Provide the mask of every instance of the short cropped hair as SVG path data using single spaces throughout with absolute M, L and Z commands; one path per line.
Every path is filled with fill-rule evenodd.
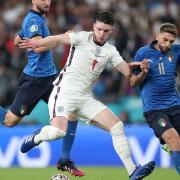
M 114 19 L 112 13 L 108 11 L 103 11 L 99 13 L 98 14 L 95 21 L 99 21 L 104 23 L 105 24 L 112 25 L 113 27 L 114 23 Z
M 160 33 L 162 33 L 166 32 L 175 35 L 173 36 L 177 36 L 177 29 L 176 25 L 169 23 L 165 23 L 161 25 L 160 28 Z

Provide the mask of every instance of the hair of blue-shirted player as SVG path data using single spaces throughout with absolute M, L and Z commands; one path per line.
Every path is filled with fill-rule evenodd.
M 161 23 L 160 29 L 160 33 L 162 33 L 166 32 L 172 34 L 176 37 L 177 35 L 177 28 L 175 24 L 167 23 L 163 23 L 162 25 Z
M 102 22 L 105 24 L 112 25 L 113 27 L 114 23 L 114 19 L 113 14 L 109 11 L 101 11 L 103 12 L 99 12 L 96 17 L 95 22 L 97 21 Z

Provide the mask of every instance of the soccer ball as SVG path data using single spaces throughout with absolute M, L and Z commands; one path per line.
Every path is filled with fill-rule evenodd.
M 57 174 L 53 176 L 49 179 L 52 180 L 70 180 L 66 175 L 62 174 Z

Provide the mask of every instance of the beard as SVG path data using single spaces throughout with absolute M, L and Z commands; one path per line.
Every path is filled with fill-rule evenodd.
M 41 14 L 45 14 L 49 13 L 50 6 L 49 8 L 49 6 L 43 7 L 37 6 L 37 8 Z
M 160 44 L 158 44 L 158 46 L 160 50 L 160 51 L 164 52 L 168 52 L 170 48 L 169 47 L 165 47 Z

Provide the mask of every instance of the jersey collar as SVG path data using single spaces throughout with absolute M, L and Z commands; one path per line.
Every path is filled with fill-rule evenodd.
M 43 14 L 32 9 L 31 9 L 28 11 L 36 14 L 40 16 L 43 16 Z

